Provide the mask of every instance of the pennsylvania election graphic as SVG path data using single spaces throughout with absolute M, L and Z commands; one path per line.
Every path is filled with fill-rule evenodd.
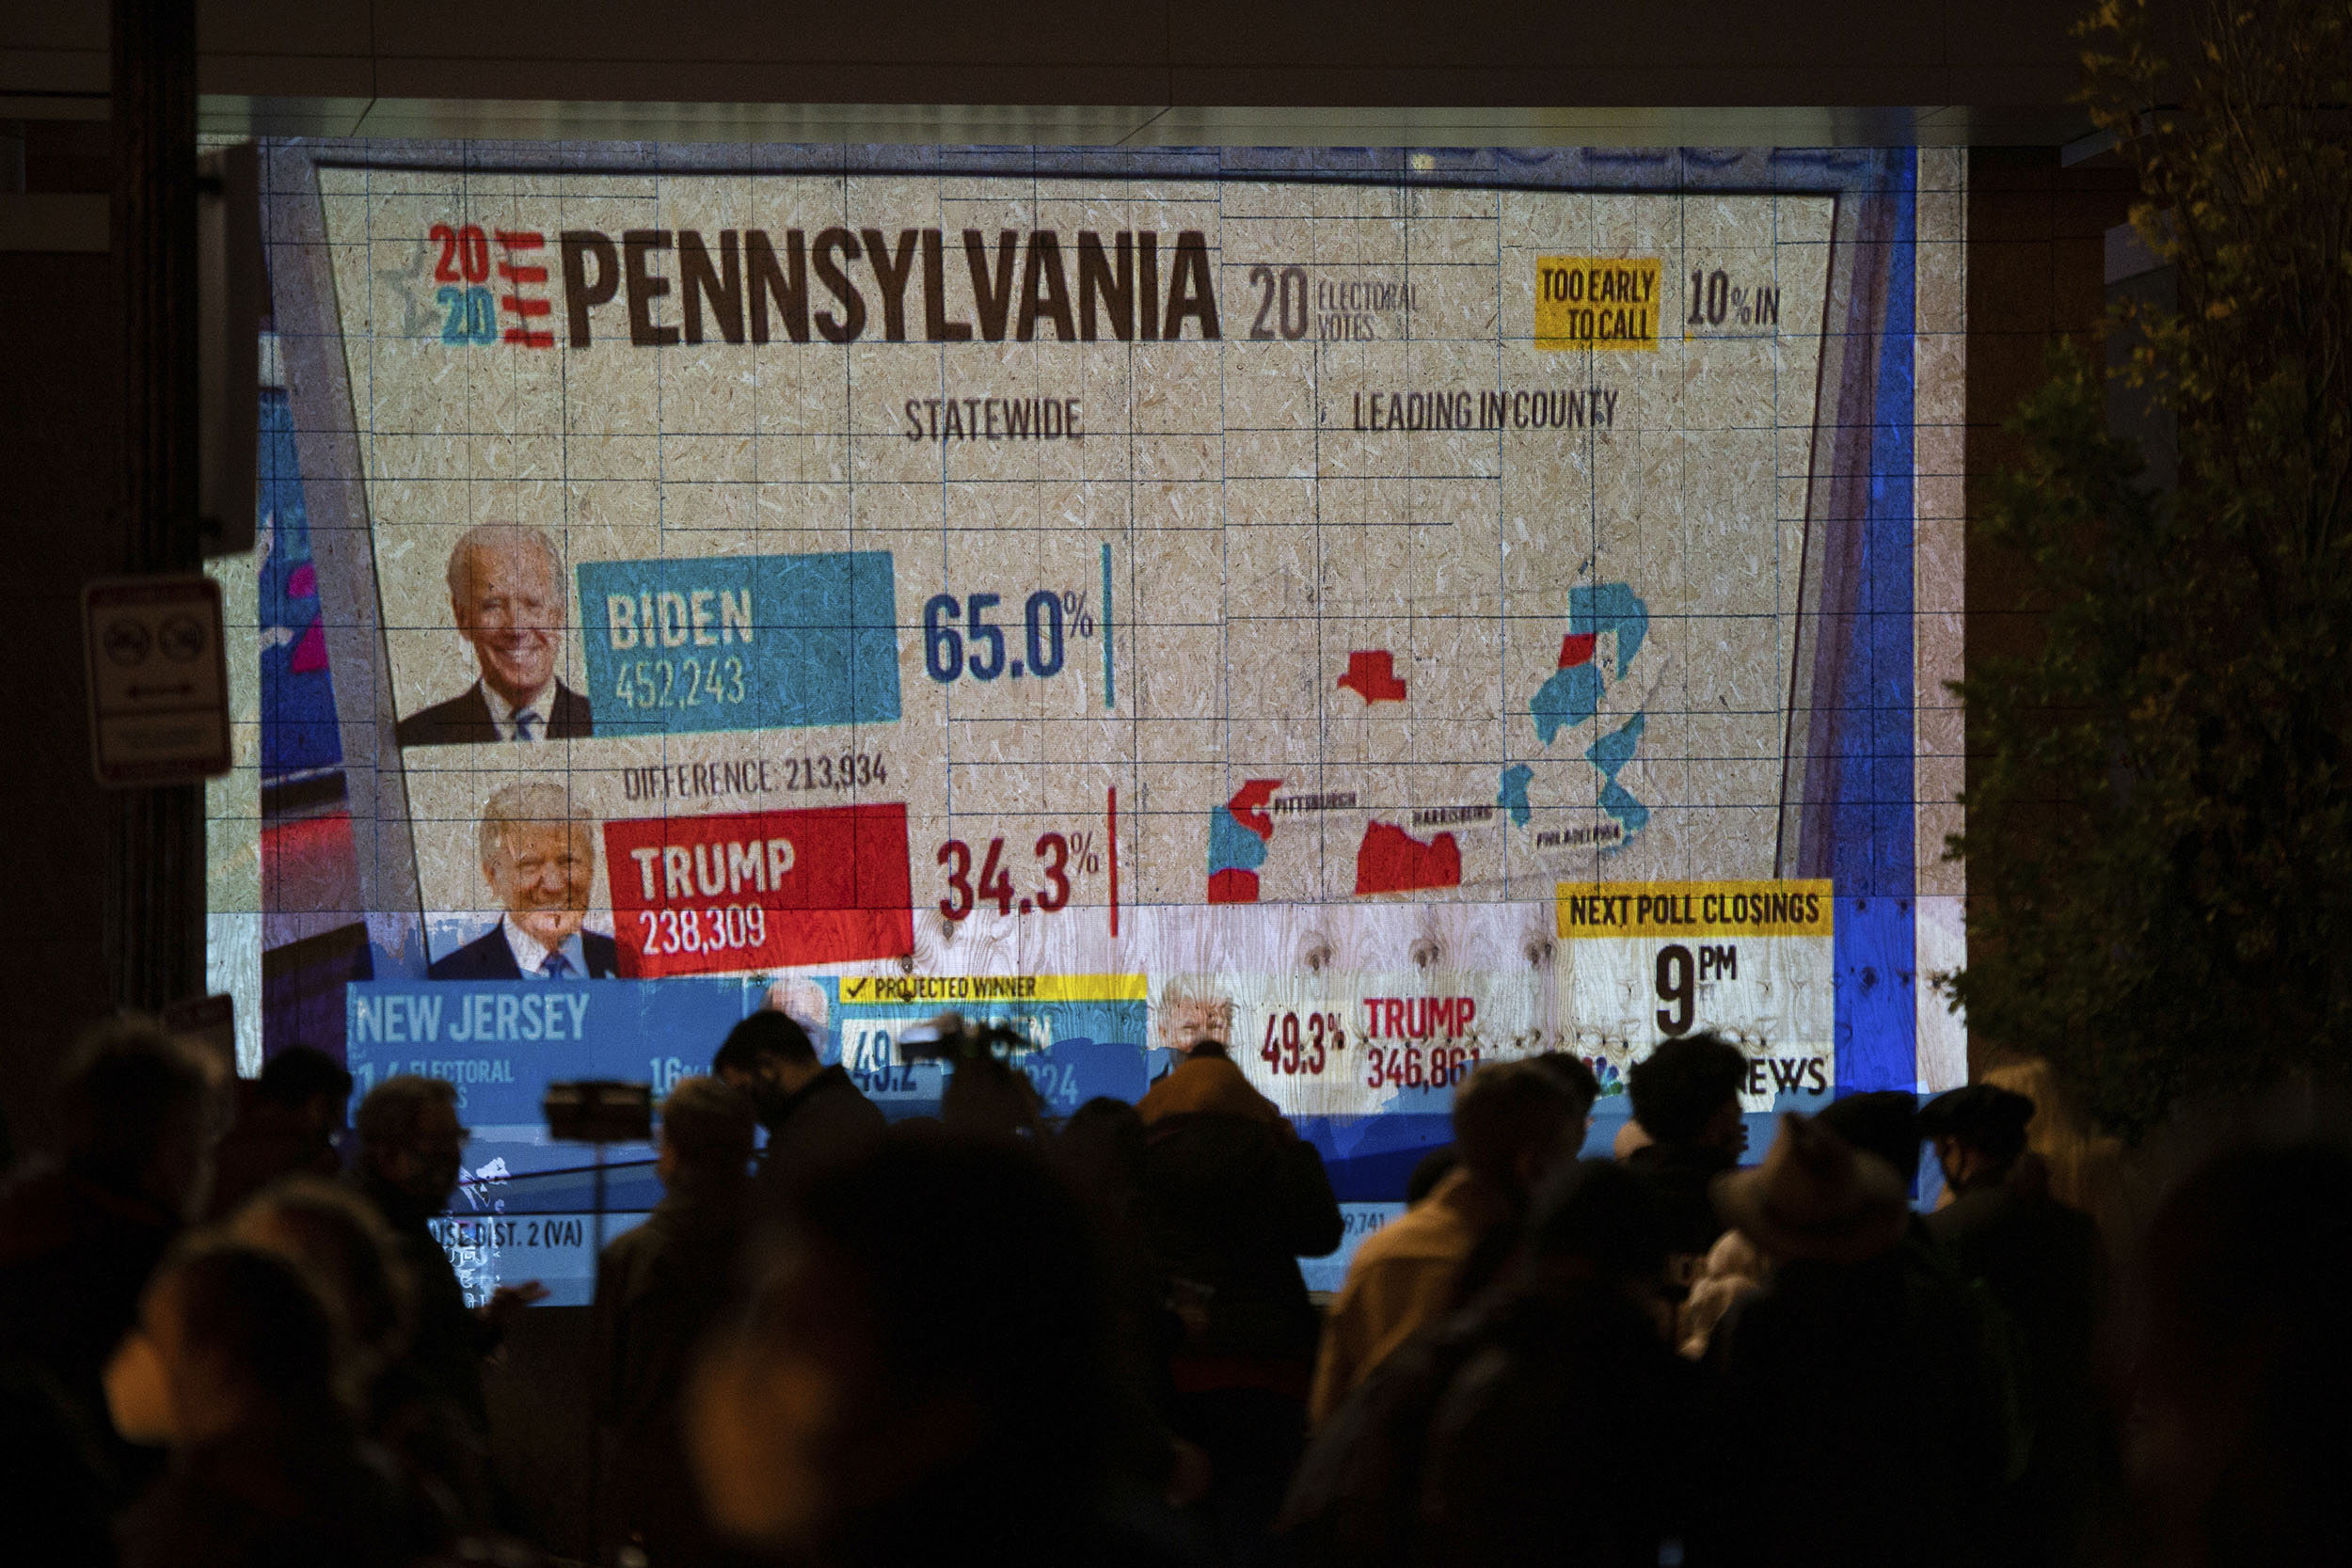
M 1661 1038 L 1718 1027 L 1755 1059 L 1750 1111 L 1918 1079 L 1923 869 L 1941 845 L 1924 728 L 1957 664 L 1957 557 L 1927 549 L 1956 462 L 1958 285 L 1957 161 L 1923 151 L 1120 151 L 307 142 L 272 153 L 273 269 L 315 539 L 327 481 L 341 530 L 319 567 L 345 746 L 368 956 L 343 1017 L 354 1061 L 405 1062 L 423 1020 L 490 1085 L 665 1069 L 648 1021 L 673 992 L 716 1028 L 782 989 L 893 1114 L 936 1106 L 936 1069 L 893 1054 L 895 1036 L 948 1007 L 1027 1030 L 1049 1104 L 1138 1094 L 1180 1048 L 1217 1037 L 1368 1203 L 1442 1131 L 1451 1087 L 1482 1062 L 1553 1049 L 1582 1054 L 1610 1087 Z M 552 978 L 596 997 L 591 1014 L 499 1006 Z

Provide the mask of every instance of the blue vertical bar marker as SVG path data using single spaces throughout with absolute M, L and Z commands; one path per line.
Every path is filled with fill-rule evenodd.
M 1104 704 L 1105 709 L 1116 707 L 1113 672 L 1112 620 L 1112 570 L 1110 543 L 1104 542 L 1101 546 L 1102 586 L 1100 627 L 1103 646 Z

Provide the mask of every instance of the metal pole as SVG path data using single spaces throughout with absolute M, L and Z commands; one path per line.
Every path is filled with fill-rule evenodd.
M 117 167 L 113 222 L 124 304 L 123 571 L 130 573 L 193 572 L 200 563 L 198 520 L 199 464 L 196 201 L 196 45 L 194 0 L 115 0 L 112 9 L 112 119 Z M 104 922 L 111 989 L 119 1005 L 150 1009 L 201 991 L 204 974 L 205 861 L 201 787 L 190 785 L 118 792 L 108 839 Z
M 589 1462 L 586 1469 L 587 1493 L 583 1516 L 588 1522 L 593 1560 L 608 1561 L 606 1534 L 609 1516 L 601 1511 L 605 1495 L 602 1484 L 609 1466 L 604 1428 L 592 1418 L 588 1429 Z M 591 1302 L 600 1282 L 600 1263 L 605 1243 L 607 1197 L 606 1146 L 601 1140 L 594 1144 L 593 1228 L 594 1242 L 590 1263 Z
M 594 1248 L 591 1264 L 591 1278 L 593 1283 L 605 1242 L 606 1191 L 605 1144 L 598 1142 L 593 1146 L 595 1152 L 594 1185 Z

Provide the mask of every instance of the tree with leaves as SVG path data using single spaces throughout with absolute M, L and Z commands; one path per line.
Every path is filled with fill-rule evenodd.
M 1962 687 L 1978 754 L 1951 854 L 1966 859 L 1970 888 L 1970 963 L 1946 983 L 1980 1039 L 2048 1057 L 2087 1110 L 2127 1134 L 2148 1128 L 2185 1096 L 2290 1077 L 2352 1078 L 2352 0 L 2209 0 L 2187 61 L 2160 58 L 2145 0 L 2105 0 L 2082 24 L 2087 105 L 2137 173 L 2137 232 L 2175 276 L 2176 308 L 2125 304 L 2109 325 L 2130 342 L 2126 383 L 2178 421 L 2179 483 L 2163 495 L 2145 483 L 2139 449 L 2109 432 L 2101 378 L 2077 350 L 2054 350 L 2051 381 L 2014 418 L 2024 461 L 1995 480 L 1985 530 L 2029 562 L 2042 636 L 2032 653 L 1983 664 Z

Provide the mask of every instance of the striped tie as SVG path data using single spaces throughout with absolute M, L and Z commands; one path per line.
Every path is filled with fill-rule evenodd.
M 533 708 L 527 707 L 516 712 L 514 716 L 515 734 L 513 738 L 518 742 L 529 741 L 538 738 L 532 734 L 532 726 L 539 722 L 540 717 Z

